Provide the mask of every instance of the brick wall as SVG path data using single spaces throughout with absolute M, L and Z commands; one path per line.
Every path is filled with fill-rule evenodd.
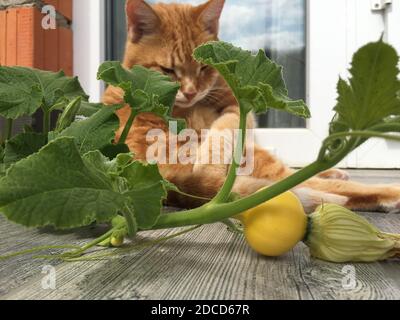
M 53 71 L 57 71 L 63 69 L 67 74 L 72 75 L 73 71 L 72 51 L 73 40 L 70 25 L 72 21 L 72 0 L 49 0 L 45 1 L 9 0 L 0 0 L 0 64 L 9 66 L 16 65 L 32 67 Z M 54 5 L 57 10 L 57 28 L 54 30 L 50 29 L 46 30 L 42 28 L 42 20 L 44 16 L 41 12 L 41 7 L 46 4 Z
M 9 66 L 19 65 L 20 66 L 32 67 L 52 71 L 58 71 L 62 69 L 68 75 L 73 75 L 73 37 L 71 28 L 72 18 L 72 0 L 0 0 L 0 65 Z M 57 11 L 57 27 L 55 30 L 42 28 L 42 19 L 46 16 L 40 12 L 42 7 L 48 4 L 53 5 Z M 15 123 L 15 132 L 19 132 L 24 124 L 31 124 L 32 119 L 26 118 L 20 120 Z M 41 125 L 41 116 L 39 112 L 33 119 L 33 125 L 36 129 L 40 129 Z M 0 129 L 4 127 L 4 120 L 0 119 Z

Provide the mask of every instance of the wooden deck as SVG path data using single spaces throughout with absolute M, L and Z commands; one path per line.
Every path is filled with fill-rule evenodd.
M 225 226 L 218 224 L 203 227 L 191 233 L 150 248 L 134 252 L 129 255 L 108 260 L 72 263 L 36 260 L 26 256 L 0 262 L 0 299 L 304 299 L 400 299 L 400 260 L 369 264 L 353 264 L 349 265 L 333 264 L 311 259 L 305 246 L 300 243 L 291 253 L 279 258 L 267 258 L 257 255 L 248 248 L 242 237 L 226 230 Z M 88 229 L 71 234 L 48 231 L 28 230 L 7 222 L 0 216 L 0 254 L 30 248 L 41 245 L 70 244 L 82 244 L 99 234 L 100 230 Z M 353 171 L 352 175 L 357 180 L 371 182 L 400 182 L 400 171 Z M 371 213 L 364 215 L 385 231 L 400 233 L 400 216 Z M 55 289 L 42 288 L 42 283 L 46 274 L 42 273 L 47 265 L 53 266 L 56 274 Z M 346 275 L 349 269 L 355 271 L 356 286 L 347 287 Z M 164 236 L 172 232 L 158 231 L 141 235 L 147 239 Z

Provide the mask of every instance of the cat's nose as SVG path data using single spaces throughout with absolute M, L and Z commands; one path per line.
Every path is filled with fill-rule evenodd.
M 193 90 L 189 91 L 183 92 L 184 95 L 189 102 L 190 102 L 196 97 L 198 92 L 196 90 Z

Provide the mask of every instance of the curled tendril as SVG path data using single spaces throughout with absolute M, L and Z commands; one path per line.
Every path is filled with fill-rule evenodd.
M 324 142 L 319 155 L 318 160 L 321 161 L 326 161 L 328 162 L 333 161 L 336 156 L 344 151 L 348 146 L 350 141 L 347 137 L 343 136 L 344 137 L 328 137 Z
M 343 158 L 353 150 L 369 139 L 372 138 L 380 138 L 393 141 L 400 142 L 400 135 L 396 134 L 390 134 L 386 133 L 398 128 L 396 123 L 395 126 L 391 123 L 374 127 L 373 130 L 366 130 L 357 131 L 357 130 L 346 132 L 342 132 L 331 134 L 324 142 L 319 155 L 318 160 L 323 162 L 324 161 L 328 162 L 333 161 L 337 162 L 337 158 Z M 379 130 L 382 132 L 374 131 L 374 130 Z

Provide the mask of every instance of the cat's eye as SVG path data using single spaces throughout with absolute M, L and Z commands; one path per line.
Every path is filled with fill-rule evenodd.
M 174 75 L 175 74 L 175 70 L 170 68 L 165 68 L 167 67 L 160 66 L 160 70 L 161 69 L 163 73 L 171 75 Z

